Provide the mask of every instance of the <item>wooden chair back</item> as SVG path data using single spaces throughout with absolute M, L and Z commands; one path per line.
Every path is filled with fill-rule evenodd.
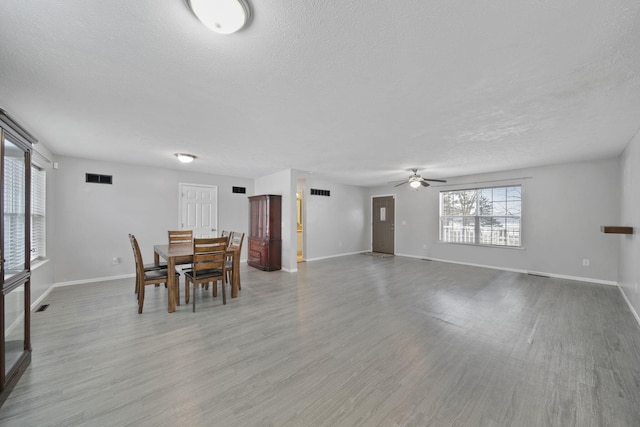
M 231 232 L 230 235 L 228 248 L 236 250 L 238 254 L 239 254 L 242 248 L 242 246 L 245 234 L 244 233 L 236 232 Z
M 196 281 L 198 280 L 198 272 L 206 270 L 210 271 L 219 269 L 224 276 L 226 253 L 228 242 L 228 237 L 218 237 L 216 238 L 197 238 L 193 240 L 193 257 L 192 268 L 193 276 Z
M 136 268 L 136 292 L 138 296 L 138 313 L 142 313 L 144 303 L 145 289 L 145 285 L 156 285 L 162 283 L 166 286 L 168 282 L 168 274 L 170 274 L 167 269 L 153 270 L 145 270 L 145 266 L 143 262 L 139 245 L 135 236 L 130 234 L 129 236 L 133 249 Z M 175 271 L 170 273 L 177 275 L 177 273 Z
M 139 278 L 144 278 L 144 270 L 142 258 L 141 253 L 138 242 L 134 235 L 131 234 L 129 235 L 133 250 L 134 254 L 135 263 L 136 269 L 136 277 L 139 281 Z
M 186 243 L 191 244 L 193 240 L 193 230 L 168 230 L 168 236 L 169 244 L 177 244 Z

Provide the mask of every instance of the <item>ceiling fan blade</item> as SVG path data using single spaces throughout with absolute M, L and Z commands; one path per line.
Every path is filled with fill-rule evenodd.
M 434 179 L 422 178 L 424 181 L 428 181 L 437 182 L 445 183 L 447 182 L 446 180 Z
M 430 184 L 424 180 L 420 181 L 420 183 L 423 187 L 427 187 L 431 185 Z
M 404 181 L 396 185 L 394 185 L 394 187 L 398 187 L 402 185 L 407 183 L 409 181 Z

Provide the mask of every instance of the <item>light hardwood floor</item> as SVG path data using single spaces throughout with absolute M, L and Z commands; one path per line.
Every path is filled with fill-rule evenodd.
M 198 293 L 198 312 L 183 304 L 172 314 L 167 313 L 167 290 L 148 287 L 143 315 L 138 315 L 132 279 L 54 289 L 45 302 L 51 305 L 46 311 L 33 314 L 33 362 L 0 410 L 0 426 L 491 426 L 640 426 L 640 330 L 617 288 L 401 257 L 385 258 L 355 255 L 300 264 L 298 273 L 262 272 L 243 265 L 241 296 L 222 305 L 221 297 Z

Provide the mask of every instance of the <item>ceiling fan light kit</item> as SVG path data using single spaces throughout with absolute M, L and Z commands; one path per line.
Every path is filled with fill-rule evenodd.
M 189 6 L 197 18 L 209 29 L 220 34 L 232 34 L 244 28 L 248 22 L 251 15 L 251 10 L 248 3 L 244 0 L 186 0 Z
M 196 159 L 196 156 L 191 154 L 183 153 L 176 153 L 175 155 L 180 162 L 185 163 L 189 163 L 194 162 L 192 161 Z
M 415 168 L 410 170 L 413 172 L 411 176 L 406 181 L 402 181 L 394 186 L 397 187 L 402 185 L 408 183 L 411 188 L 418 189 L 420 186 L 427 187 L 431 185 L 427 181 L 439 182 L 446 183 L 446 180 L 434 179 L 423 178 L 417 173 L 418 169 Z

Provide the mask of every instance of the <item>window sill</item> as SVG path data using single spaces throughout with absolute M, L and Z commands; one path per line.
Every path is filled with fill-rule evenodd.
M 33 261 L 31 264 L 31 271 L 33 271 L 41 267 L 49 262 L 50 261 L 47 257 L 47 259 L 42 259 Z
M 468 243 L 448 242 L 438 241 L 439 244 L 448 245 L 457 245 L 474 247 L 481 248 L 491 248 L 502 249 L 521 250 L 525 250 L 527 249 L 523 246 L 514 246 L 492 245 L 485 245 Z

